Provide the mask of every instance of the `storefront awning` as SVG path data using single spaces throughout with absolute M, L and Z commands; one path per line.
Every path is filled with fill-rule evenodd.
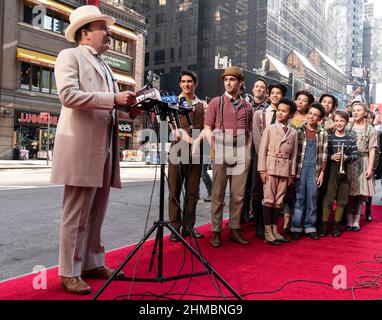
M 319 50 L 320 49 L 314 48 L 327 64 L 331 66 L 331 67 L 335 69 L 340 73 L 346 77 L 346 75 L 334 61 L 326 55 Z
M 117 81 L 121 83 L 132 85 L 136 85 L 136 81 L 130 76 L 123 74 L 114 72 L 114 76 Z
M 319 72 L 312 64 L 309 60 L 300 53 L 295 50 L 293 50 L 293 52 L 295 55 L 302 63 L 305 67 L 306 68 L 323 78 L 325 78 L 325 76 L 320 73 Z
M 124 37 L 126 37 L 135 41 L 138 39 L 138 38 L 134 32 L 124 28 L 118 27 L 120 26 L 113 25 L 109 27 L 111 29 L 113 33 L 116 33 Z
M 266 54 L 266 56 L 269 60 L 270 62 L 276 69 L 280 74 L 281 75 L 286 78 L 289 78 L 289 72 L 290 74 L 289 68 L 285 65 L 279 60 L 273 57 L 268 54 Z
M 17 48 L 17 59 L 21 61 L 30 62 L 45 66 L 51 67 L 55 67 L 56 57 L 52 56 L 35 51 L 25 49 L 21 48 Z

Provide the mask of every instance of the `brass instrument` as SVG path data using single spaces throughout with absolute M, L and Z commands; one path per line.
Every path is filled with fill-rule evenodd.
M 340 158 L 340 167 L 338 173 L 338 174 L 342 175 L 346 174 L 345 170 L 344 169 L 344 143 L 342 143 L 340 150 L 341 157 Z

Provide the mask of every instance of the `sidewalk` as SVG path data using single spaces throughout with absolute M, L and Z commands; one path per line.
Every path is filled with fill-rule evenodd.
M 50 160 L 48 165 L 46 160 L 0 160 L 0 169 L 44 169 L 51 168 L 52 163 Z M 155 165 L 147 164 L 144 162 L 126 161 L 122 161 L 124 162 L 120 162 L 120 167 L 123 168 L 144 168 L 155 167 Z

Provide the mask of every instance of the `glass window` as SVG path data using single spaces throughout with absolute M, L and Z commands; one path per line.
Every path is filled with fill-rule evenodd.
M 117 39 L 115 39 L 115 51 L 121 52 L 122 50 L 122 45 L 121 40 Z
M 40 91 L 41 71 L 41 67 L 36 65 L 32 65 L 32 91 Z
M 41 87 L 41 92 L 45 93 L 49 93 L 50 83 L 50 79 L 51 73 L 50 69 L 46 68 L 42 68 L 42 72 Z
M 118 82 L 119 91 L 121 92 L 126 91 L 127 91 L 127 85 L 123 83 Z
M 20 87 L 21 89 L 30 90 L 31 71 L 31 65 L 27 63 L 22 63 L 21 66 L 21 80 Z
M 32 24 L 32 18 L 33 20 L 32 14 L 32 10 L 33 10 L 31 6 L 27 5 L 24 5 L 24 11 L 23 22 L 25 23 Z
M 53 20 L 53 19 L 50 15 L 52 14 L 48 13 L 46 13 L 48 14 L 44 16 L 44 29 L 47 30 L 52 30 Z
M 157 50 L 159 51 L 155 51 L 154 56 L 154 63 L 155 65 L 162 64 L 165 62 L 165 51 L 163 50 Z
M 150 62 L 150 52 L 146 52 L 145 55 L 145 66 L 149 66 Z
M 63 22 L 62 31 L 63 32 L 66 30 L 69 25 L 69 21 L 64 20 Z
M 55 16 L 53 20 L 53 31 L 57 33 L 62 33 L 62 21 L 60 17 Z
M 122 45 L 122 53 L 127 54 L 128 54 L 128 45 L 127 41 L 123 41 L 123 40 L 121 41 Z
M 54 70 L 52 70 L 52 74 L 51 78 L 52 76 L 51 93 L 54 94 L 58 94 L 58 92 L 56 84 Z

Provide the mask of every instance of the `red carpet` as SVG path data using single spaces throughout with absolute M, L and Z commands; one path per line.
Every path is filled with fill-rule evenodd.
M 361 232 L 344 232 L 341 237 L 335 238 L 330 235 L 317 241 L 304 237 L 299 240 L 276 247 L 268 245 L 254 236 L 254 225 L 250 223 L 242 227 L 244 235 L 251 242 L 248 247 L 228 241 L 228 231 L 226 225 L 223 231 L 223 246 L 217 249 L 210 246 L 210 224 L 197 228 L 207 237 L 198 241 L 203 256 L 225 281 L 247 300 L 350 300 L 354 298 L 358 300 L 380 299 L 382 295 L 382 288 L 358 288 L 352 290 L 357 281 L 380 284 L 379 275 L 382 275 L 382 206 L 373 206 L 373 222 L 367 224 L 362 216 Z M 98 299 L 127 298 L 130 292 L 130 299 L 142 299 L 142 294 L 146 294 L 144 299 L 155 299 L 151 294 L 164 295 L 159 299 L 181 299 L 216 300 L 221 299 L 221 292 L 226 298 L 233 299 L 232 295 L 219 281 L 215 281 L 212 274 L 162 283 L 146 283 L 113 281 Z M 60 287 L 56 267 L 47 271 L 47 288 L 38 290 L 33 288 L 33 281 L 35 274 L 25 276 L 0 283 L 0 300 L 89 300 L 103 284 L 105 280 L 87 280 L 92 287 L 92 295 L 78 296 L 66 293 Z M 189 251 L 184 255 L 184 246 L 180 243 L 171 243 L 167 236 L 164 240 L 164 252 L 163 275 L 168 277 L 190 272 L 193 266 L 195 272 L 204 270 L 202 264 L 196 259 L 191 259 Z M 147 273 L 154 241 L 147 241 L 144 246 L 136 270 L 136 277 L 152 278 L 154 273 Z M 117 267 L 127 256 L 134 246 L 107 253 L 107 266 Z M 345 277 L 346 283 L 342 281 L 342 285 L 346 285 L 347 290 L 337 290 L 332 287 L 333 280 L 339 275 Z M 125 266 L 124 271 L 127 276 L 132 276 L 137 255 Z M 341 284 L 338 280 L 333 283 Z M 308 280 L 303 282 L 298 280 Z

